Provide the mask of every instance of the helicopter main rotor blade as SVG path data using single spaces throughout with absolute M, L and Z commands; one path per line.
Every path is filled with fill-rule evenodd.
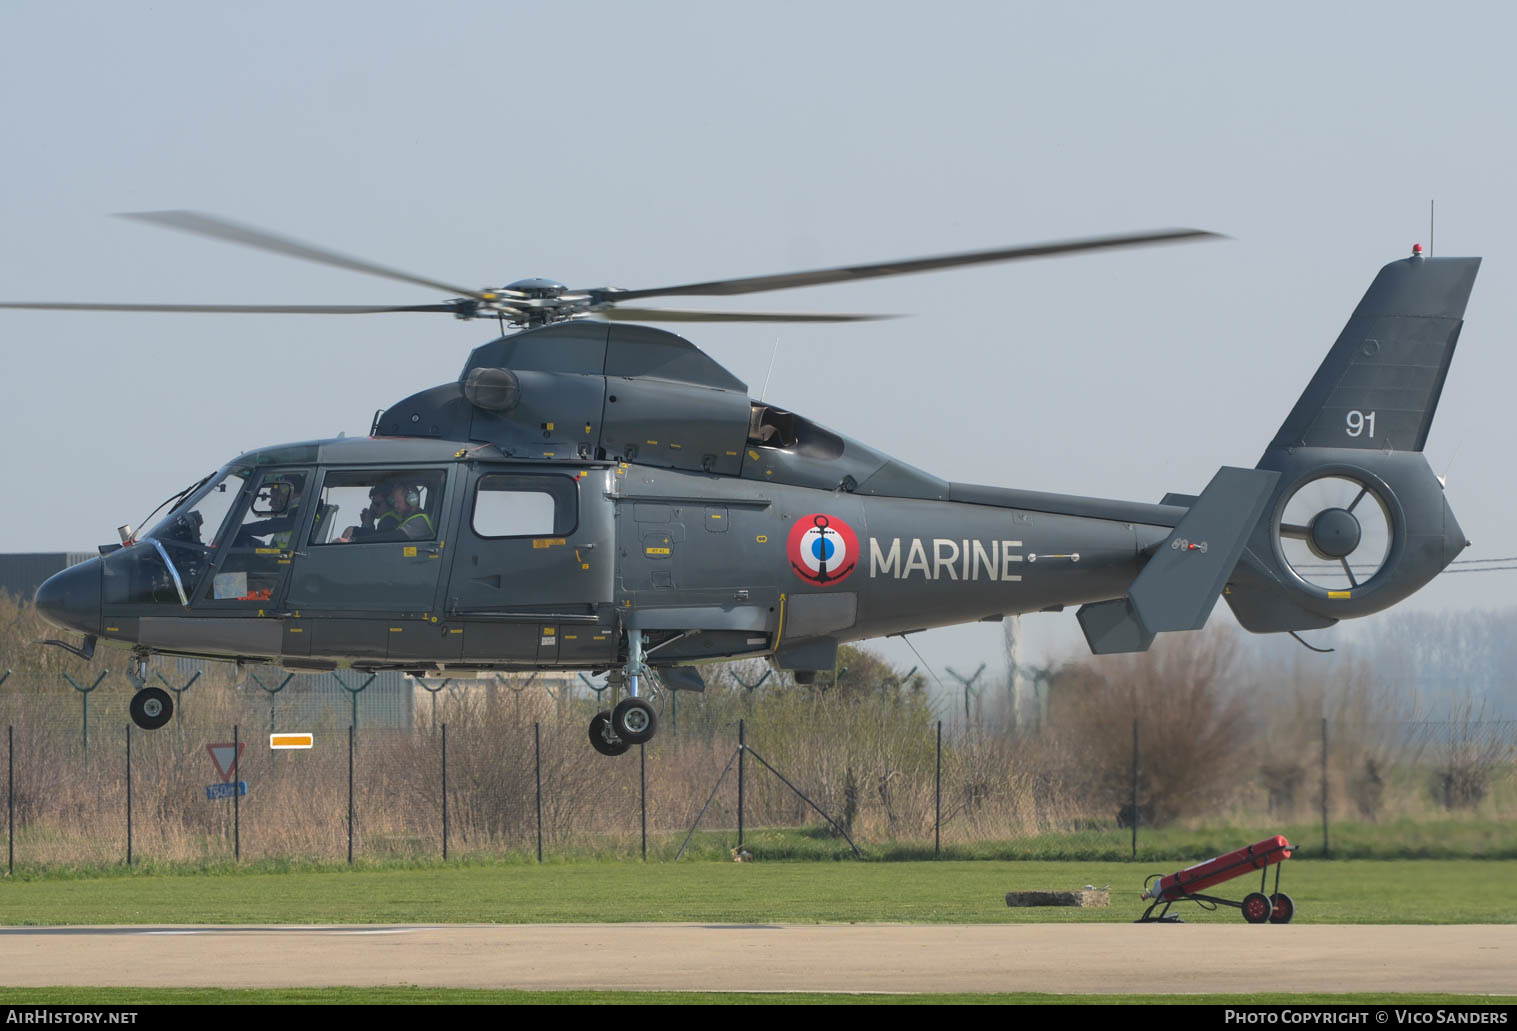
M 408 283 L 483 301 L 497 299 L 483 292 L 412 275 L 203 213 L 183 210 L 121 213 L 121 217 L 218 239 L 309 261 Z
M 883 320 L 901 317 L 896 315 L 876 314 L 716 311 L 704 311 L 618 307 L 592 312 L 595 318 L 611 321 L 666 322 L 759 322 L 826 323 Z
M 438 312 L 457 313 L 461 306 L 457 304 L 440 304 L 409 306 L 287 305 L 142 304 L 127 304 L 72 302 L 0 302 L 0 308 L 14 309 L 143 312 L 188 313 L 326 314 L 360 314 L 402 312 Z
M 598 300 L 616 302 L 654 296 L 681 295 L 724 296 L 922 272 L 960 266 L 1010 261 L 1078 252 L 1112 249 L 1209 238 L 1220 238 L 1220 234 L 1194 229 L 1171 229 L 1131 234 L 1106 236 L 880 263 L 723 280 L 678 286 L 630 290 L 607 288 L 594 292 Z

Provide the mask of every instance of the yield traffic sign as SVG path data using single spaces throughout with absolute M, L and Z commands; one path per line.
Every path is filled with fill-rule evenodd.
M 208 744 L 206 748 L 216 766 L 223 782 L 229 782 L 235 770 L 241 752 L 246 746 L 246 742 L 224 742 Z

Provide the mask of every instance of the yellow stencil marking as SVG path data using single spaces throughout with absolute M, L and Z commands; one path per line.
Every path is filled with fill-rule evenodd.
M 1328 591 L 1330 599 L 1347 599 L 1351 598 L 1351 591 Z
M 542 549 L 554 546 L 562 546 L 566 544 L 566 539 L 562 538 L 540 538 L 533 540 L 532 545 L 534 549 Z
M 417 546 L 405 546 L 403 549 L 403 557 L 417 557 Z

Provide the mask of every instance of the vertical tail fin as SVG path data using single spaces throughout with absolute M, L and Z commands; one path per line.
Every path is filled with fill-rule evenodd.
M 1422 451 L 1462 325 L 1463 316 L 1480 263 L 1480 258 L 1411 258 L 1384 265 L 1350 318 L 1343 331 L 1270 445 L 1271 449 L 1315 447 L 1402 451 Z

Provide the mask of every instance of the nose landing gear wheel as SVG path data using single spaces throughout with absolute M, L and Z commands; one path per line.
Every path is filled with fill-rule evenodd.
M 1241 906 L 1243 916 L 1246 921 L 1252 924 L 1261 924 L 1269 920 L 1274 910 L 1274 906 L 1269 897 L 1259 892 L 1254 892 L 1247 895 L 1243 900 Z
M 611 724 L 615 734 L 630 744 L 642 744 L 652 739 L 657 732 L 657 715 L 648 703 L 641 698 L 626 698 L 617 704 L 611 716 Z
M 173 703 L 167 692 L 157 687 L 145 687 L 134 695 L 128 707 L 132 721 L 139 727 L 145 730 L 156 730 L 165 725 L 172 717 Z
M 611 713 L 602 711 L 593 718 L 589 727 L 589 738 L 596 751 L 603 755 L 612 757 L 624 754 L 631 746 L 630 742 L 613 733 L 611 729 Z

